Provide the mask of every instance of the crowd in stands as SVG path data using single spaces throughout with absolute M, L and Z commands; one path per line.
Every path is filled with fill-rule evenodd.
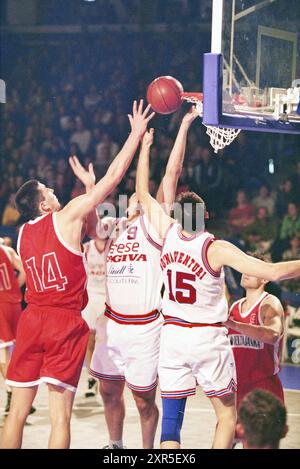
M 21 221 L 14 205 L 15 193 L 26 179 L 37 178 L 53 189 L 62 204 L 83 192 L 83 187 L 73 176 L 68 164 L 69 155 L 77 155 L 85 166 L 92 160 L 98 179 L 103 174 L 129 134 L 128 114 L 134 99 L 145 97 L 147 86 L 156 76 L 171 74 L 183 83 L 185 90 L 201 90 L 200 54 L 208 49 L 206 35 L 198 39 L 188 30 L 184 39 L 175 33 L 155 36 L 124 33 L 104 33 L 91 39 L 85 37 L 58 41 L 47 45 L 38 43 L 31 46 L 11 40 L 2 60 L 8 64 L 3 74 L 7 84 L 7 103 L 1 108 L 0 203 L 0 235 L 14 234 Z M 246 132 L 241 132 L 234 142 L 216 155 L 213 151 L 201 122 L 196 120 L 189 133 L 185 162 L 177 191 L 193 190 L 203 197 L 210 213 L 209 229 L 241 246 L 246 250 L 258 250 L 267 253 L 272 261 L 300 258 L 300 178 L 299 145 L 294 136 Z M 183 114 L 189 107 L 185 105 L 178 112 L 169 116 L 156 116 L 152 123 L 155 129 L 155 143 L 152 149 L 151 168 L 152 173 L 151 188 L 154 195 L 158 187 Z M 134 160 L 126 176 L 109 201 L 117 203 L 119 194 L 130 194 L 134 191 L 136 160 Z M 283 287 L 293 291 L 300 291 L 299 280 L 286 282 Z M 270 159 L 274 162 L 275 172 L 269 170 Z M 196 44 L 191 51 L 191 40 Z

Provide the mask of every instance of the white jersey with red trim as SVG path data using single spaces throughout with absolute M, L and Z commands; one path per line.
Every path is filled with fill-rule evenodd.
M 209 246 L 214 240 L 213 235 L 207 232 L 198 233 L 193 236 L 188 238 L 183 235 L 181 225 L 175 222 L 169 229 L 166 235 L 161 255 L 160 264 L 163 274 L 165 289 L 162 305 L 163 314 L 173 318 L 167 320 L 174 321 L 178 317 L 178 322 L 203 323 L 211 324 L 226 321 L 228 316 L 228 307 L 225 295 L 225 287 L 224 272 L 222 268 L 220 272 L 215 272 L 210 266 L 207 259 L 207 251 Z
M 87 271 L 88 277 L 87 286 L 87 290 L 89 294 L 100 294 L 105 295 L 105 282 L 106 268 L 105 251 L 101 252 L 98 250 L 94 240 L 91 240 L 83 244 L 84 251 L 87 261 Z
M 161 308 L 161 297 L 160 293 L 162 286 L 162 277 L 159 262 L 162 243 L 144 214 L 127 227 L 127 219 L 123 218 L 116 220 L 116 228 L 119 232 L 118 237 L 107 243 L 106 284 L 106 300 L 111 309 L 118 313 L 131 316 L 142 315 Z

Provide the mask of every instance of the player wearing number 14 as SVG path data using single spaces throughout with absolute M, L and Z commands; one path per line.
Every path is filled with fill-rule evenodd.
M 51 425 L 49 448 L 68 448 L 70 443 L 70 418 L 75 394 L 86 350 L 89 328 L 81 316 L 81 311 L 87 303 L 85 257 L 82 251 L 81 242 L 87 217 L 95 217 L 95 209 L 119 183 L 128 168 L 151 117 L 149 105 L 144 111 L 142 101 L 138 107 L 135 101 L 133 107 L 133 115 L 129 115 L 131 131 L 123 147 L 109 167 L 106 173 L 96 185 L 92 164 L 89 168 L 89 178 L 92 182 L 90 187 L 86 187 L 87 193 L 73 199 L 62 209 L 52 189 L 35 180 L 28 181 L 19 190 L 16 197 L 17 206 L 26 222 L 20 230 L 18 241 L 18 249 L 26 274 L 26 300 L 28 305 L 19 322 L 15 347 L 7 374 L 7 383 L 13 387 L 11 408 L 2 433 L 1 448 L 17 448 L 21 446 L 24 423 L 41 382 L 47 383 L 49 392 L 49 405 Z M 75 174 L 81 165 L 76 157 L 71 157 L 69 162 Z

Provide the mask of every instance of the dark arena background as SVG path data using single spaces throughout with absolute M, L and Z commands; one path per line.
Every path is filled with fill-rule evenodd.
M 18 233 L 23 221 L 15 207 L 15 193 L 26 180 L 36 178 L 54 190 L 62 205 L 84 192 L 84 188 L 74 176 L 68 161 L 69 155 L 77 155 L 84 167 L 93 162 L 97 180 L 102 177 L 130 132 L 127 114 L 131 112 L 133 99 L 145 99 L 148 84 L 157 77 L 167 75 L 176 77 L 187 91 L 203 91 L 203 54 L 210 51 L 212 11 L 212 1 L 203 0 L 1 0 L 0 191 L 0 235 L 6 245 L 16 248 Z M 278 134 L 242 130 L 232 144 L 215 154 L 201 120 L 197 117 L 189 132 L 183 169 L 176 192 L 194 191 L 205 199 L 210 216 L 207 227 L 216 237 L 228 240 L 244 251 L 264 253 L 271 262 L 300 259 L 300 135 Z M 285 320 L 280 376 L 284 387 L 289 429 L 287 436 L 281 441 L 281 448 L 300 448 L 300 278 L 267 285 L 267 289 L 279 298 L 284 306 Z M 102 448 L 108 441 L 102 402 L 97 395 L 88 399 L 84 397 L 88 371 L 84 365 L 73 411 L 71 448 Z M 182 118 L 190 106 L 185 102 L 177 112 L 167 115 L 156 114 L 151 123 L 155 130 L 155 138 L 151 153 L 150 193 L 155 194 L 160 182 Z M 215 424 L 215 416 L 209 402 L 198 388 L 197 395 L 188 400 L 183 430 L 183 448 L 210 448 Z M 41 385 L 35 402 L 36 412 L 29 416 L 24 432 L 23 448 L 46 448 L 49 425 L 46 386 Z M 138 415 L 130 392 L 125 390 L 127 412 L 124 431 L 124 442 L 128 449 L 142 448 Z M 130 195 L 134 192 L 137 160 L 135 156 L 124 178 L 107 200 L 119 208 L 119 195 Z M 244 295 L 239 273 L 225 267 L 228 302 L 232 303 Z M 5 417 L 6 386 L 1 375 L 0 382 L 0 435 Z M 295 11 L 294 20 L 300 30 L 300 9 Z M 160 422 L 154 445 L 159 448 Z M 107 207 L 104 203 L 98 210 L 102 215 Z M 159 392 L 156 402 L 161 409 Z

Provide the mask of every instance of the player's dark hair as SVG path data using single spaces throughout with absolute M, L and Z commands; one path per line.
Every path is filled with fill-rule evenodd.
M 258 251 L 250 252 L 252 251 L 247 251 L 246 254 L 257 259 L 261 260 L 265 262 L 270 262 L 268 258 L 265 254 Z
M 270 392 L 258 389 L 254 389 L 243 398 L 238 410 L 238 419 L 244 428 L 245 438 L 249 446 L 253 448 L 261 448 L 268 447 L 272 449 L 277 449 L 281 438 L 285 437 L 286 421 L 286 408 L 280 400 Z
M 181 224 L 186 231 L 195 231 L 204 230 L 204 221 L 206 210 L 205 203 L 201 197 L 194 192 L 181 192 L 174 203 L 181 208 L 180 213 L 176 213 L 176 205 L 175 205 L 174 209 L 170 215 L 177 220 Z
M 39 181 L 33 179 L 24 183 L 19 189 L 16 194 L 15 202 L 17 210 L 20 212 L 22 221 L 25 222 L 29 220 L 33 219 L 41 215 L 39 211 L 39 204 L 44 199 L 39 188 Z

